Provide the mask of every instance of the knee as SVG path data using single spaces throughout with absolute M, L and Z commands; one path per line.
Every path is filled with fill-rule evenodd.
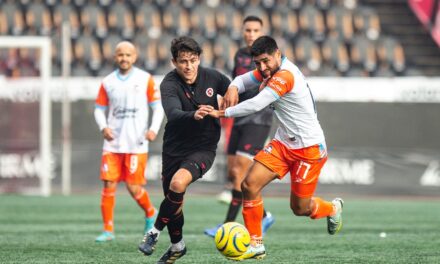
M 238 170 L 237 166 L 234 165 L 234 166 L 229 167 L 228 171 L 229 177 L 232 181 L 236 179 L 238 174 Z
M 185 192 L 186 188 L 186 185 L 183 180 L 177 179 L 173 179 L 170 184 L 170 190 L 171 190 L 178 193 Z
M 244 180 L 241 184 L 241 189 L 243 193 L 251 194 L 255 194 L 258 193 L 259 188 L 254 184 L 251 183 L 251 182 Z
M 295 206 L 291 205 L 291 209 L 294 215 L 299 216 L 309 216 L 310 214 L 311 213 L 309 208 L 299 206 Z

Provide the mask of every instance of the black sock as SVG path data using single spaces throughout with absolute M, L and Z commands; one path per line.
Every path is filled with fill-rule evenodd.
M 263 218 L 267 216 L 266 210 L 264 208 L 263 214 Z
M 241 208 L 242 202 L 242 192 L 237 190 L 232 189 L 232 199 L 230 203 L 229 207 L 225 221 L 225 223 L 235 221 L 239 210 Z
M 181 193 L 176 193 L 170 190 L 169 189 L 168 193 L 160 205 L 160 209 L 155 223 L 155 227 L 159 230 L 163 230 L 165 226 L 169 225 L 177 219 L 182 215 L 183 217 L 182 205 L 183 207 L 183 200 L 185 192 Z
M 176 218 L 174 218 L 172 222 L 171 220 L 167 226 L 167 227 L 170 239 L 173 244 L 177 243 L 182 240 L 183 235 L 182 232 L 183 227 L 184 223 L 184 218 L 183 211 L 181 211 Z

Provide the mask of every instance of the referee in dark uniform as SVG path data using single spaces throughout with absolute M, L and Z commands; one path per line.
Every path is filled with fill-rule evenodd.
M 267 107 L 256 113 L 246 116 L 234 118 L 233 125 L 227 151 L 228 157 L 228 178 L 232 183 L 232 199 L 229 204 L 224 223 L 235 221 L 242 204 L 242 197 L 241 184 L 253 162 L 253 158 L 264 146 L 265 142 L 269 135 L 272 122 L 273 109 Z M 255 40 L 263 34 L 263 22 L 259 17 L 253 16 L 248 16 L 243 21 L 243 36 L 246 46 L 238 50 L 234 58 L 234 67 L 232 75 L 233 78 L 255 69 L 255 65 L 253 62 L 253 58 L 250 52 L 250 48 Z M 262 225 L 263 234 L 268 230 L 275 220 L 271 213 L 264 210 L 264 215 Z M 254 97 L 258 92 L 258 84 L 254 88 L 240 95 L 239 102 Z M 221 224 L 214 227 L 205 229 L 204 233 L 209 236 L 214 237 L 217 230 Z
M 183 204 L 185 191 L 190 184 L 203 176 L 210 168 L 214 161 L 221 130 L 219 121 L 207 115 L 211 110 L 218 109 L 217 94 L 224 96 L 231 81 L 226 76 L 213 69 L 209 69 L 199 66 L 202 50 L 196 41 L 188 37 L 180 37 L 173 40 L 171 44 L 172 62 L 176 68 L 165 76 L 160 86 L 162 102 L 167 118 L 163 142 L 162 165 L 162 184 L 165 197 L 161 203 L 159 213 L 153 228 L 147 232 L 138 249 L 146 255 L 152 255 L 161 231 L 167 227 L 172 244 L 161 258 L 158 263 L 172 263 L 186 253 L 186 248 L 182 234 L 182 228 L 184 223 Z

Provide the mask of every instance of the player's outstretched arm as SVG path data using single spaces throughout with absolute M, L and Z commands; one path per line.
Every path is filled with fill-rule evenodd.
M 225 110 L 214 110 L 216 109 L 212 110 L 213 111 L 209 112 L 209 116 L 213 117 L 214 118 L 220 118 L 225 117 Z
M 238 92 L 238 87 L 234 86 L 229 86 L 227 91 L 224 97 L 220 106 L 220 109 L 224 110 L 225 109 L 228 107 L 229 107 L 233 106 L 237 104 L 239 99 Z
M 264 89 L 258 94 L 254 97 L 240 103 L 235 106 L 225 109 L 224 117 L 239 117 L 249 115 L 259 111 L 277 100 L 280 97 L 268 88 Z

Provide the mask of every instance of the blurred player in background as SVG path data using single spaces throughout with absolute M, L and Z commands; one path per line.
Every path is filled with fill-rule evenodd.
M 113 221 L 116 188 L 119 181 L 125 181 L 129 192 L 145 213 L 145 232 L 152 227 L 157 213 L 150 200 L 148 193 L 142 186 L 146 184 L 145 173 L 148 155 L 148 142 L 155 140 L 161 125 L 164 115 L 160 99 L 160 92 L 155 86 L 152 75 L 134 66 L 137 56 L 135 46 L 129 42 L 125 41 L 118 44 L 115 51 L 115 59 L 118 69 L 105 77 L 102 82 L 96 102 L 95 113 L 95 119 L 104 138 L 101 171 L 101 178 L 104 184 L 101 199 L 101 208 L 104 225 L 104 232 L 96 238 L 96 242 L 110 241 L 115 239 Z M 149 115 L 149 105 L 153 111 L 151 125 L 148 127 Z M 107 118 L 105 111 L 108 110 Z
M 161 203 L 158 216 L 152 229 L 147 232 L 138 249 L 146 255 L 152 255 L 161 231 L 167 227 L 171 242 L 170 246 L 157 263 L 171 263 L 186 254 L 186 247 L 183 238 L 183 228 L 184 222 L 183 205 L 185 192 L 190 184 L 199 179 L 210 169 L 214 161 L 221 130 L 219 120 L 206 115 L 211 111 L 218 108 L 217 95 L 223 96 L 231 82 L 226 76 L 213 69 L 208 69 L 200 66 L 200 56 L 202 51 L 199 45 L 194 39 L 187 37 L 180 37 L 173 40 L 171 44 L 172 63 L 176 68 L 165 76 L 160 86 L 163 105 L 167 119 L 163 143 L 162 166 L 162 184 L 165 197 Z
M 250 115 L 241 117 L 234 118 L 232 130 L 228 146 L 228 177 L 232 182 L 232 196 L 224 223 L 235 221 L 242 204 L 242 199 L 241 184 L 247 172 L 252 164 L 253 157 L 262 149 L 269 134 L 272 121 L 273 110 L 268 106 L 260 111 Z M 263 22 L 259 17 L 253 16 L 247 16 L 243 22 L 243 36 L 246 46 L 238 50 L 234 59 L 234 69 L 232 74 L 233 78 L 243 74 L 255 68 L 250 51 L 252 45 L 255 40 L 263 34 Z M 264 234 L 275 221 L 274 217 L 268 212 L 264 210 L 263 214 L 262 229 Z M 256 84 L 246 92 L 240 95 L 240 101 L 243 101 L 254 96 L 258 93 L 258 85 Z M 215 226 L 217 227 L 205 229 L 205 234 L 214 238 L 216 232 L 220 225 Z
M 313 219 L 327 217 L 327 232 L 332 235 L 338 232 L 342 226 L 342 211 L 343 201 L 339 197 L 329 202 L 313 196 L 317 185 L 320 172 L 327 159 L 327 153 L 324 134 L 317 118 L 315 103 L 310 89 L 304 76 L 296 66 L 282 55 L 275 40 L 267 35 L 257 39 L 251 47 L 251 52 L 256 69 L 234 79 L 229 87 L 222 106 L 228 108 L 220 111 L 214 110 L 209 113 L 214 117 L 236 117 L 248 115 L 256 112 L 273 103 L 275 114 L 280 124 L 275 136 L 269 144 L 255 156 L 254 162 L 242 184 L 243 196 L 243 216 L 245 225 L 251 236 L 251 244 L 246 253 L 241 256 L 232 259 L 236 260 L 251 259 L 262 259 L 266 254 L 262 239 L 263 202 L 261 192 L 264 187 L 277 178 L 282 179 L 289 171 L 291 179 L 291 187 L 290 206 L 294 214 L 300 216 L 307 216 Z M 238 104 L 238 95 L 257 83 L 260 84 L 260 92 L 254 97 Z

